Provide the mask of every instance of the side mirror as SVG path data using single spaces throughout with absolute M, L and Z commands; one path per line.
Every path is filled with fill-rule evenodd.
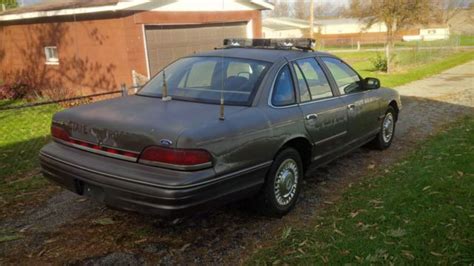
M 364 88 L 367 90 L 377 89 L 380 88 L 380 80 L 376 78 L 369 77 L 364 79 Z

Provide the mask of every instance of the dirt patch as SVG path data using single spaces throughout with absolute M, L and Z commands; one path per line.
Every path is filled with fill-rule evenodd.
M 400 88 L 403 98 L 403 108 L 396 131 L 396 137 L 391 148 L 385 151 L 378 151 L 362 148 L 323 167 L 309 171 L 304 182 L 305 186 L 296 208 L 293 212 L 281 219 L 273 219 L 262 217 L 249 210 L 253 200 L 233 204 L 214 210 L 181 219 L 166 219 L 111 210 L 69 192 L 62 191 L 37 208 L 28 210 L 25 214 L 14 219 L 3 219 L 0 223 L 1 227 L 20 235 L 19 239 L 0 243 L 0 263 L 17 263 L 19 258 L 27 258 L 21 262 L 42 263 L 58 263 L 97 264 L 123 262 L 130 264 L 141 264 L 145 262 L 168 264 L 239 264 L 256 249 L 269 243 L 272 239 L 280 237 L 283 228 L 288 227 L 302 226 L 317 218 L 327 205 L 337 204 L 345 189 L 357 183 L 361 177 L 385 172 L 393 164 L 398 162 L 409 152 L 415 149 L 423 140 L 439 131 L 442 127 L 464 115 L 474 115 L 474 94 L 472 78 L 455 81 L 441 81 L 451 87 L 462 88 L 457 90 L 433 91 L 431 84 L 443 79 L 443 74 L 432 79 L 416 82 Z

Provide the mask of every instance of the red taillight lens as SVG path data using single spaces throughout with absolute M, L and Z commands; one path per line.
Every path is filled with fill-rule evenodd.
M 160 165 L 160 164 L 167 164 L 165 166 L 182 166 L 186 169 L 186 166 L 195 166 L 199 165 L 206 166 L 210 166 L 212 160 L 211 156 L 208 151 L 197 149 L 178 149 L 166 148 L 153 146 L 145 149 L 142 153 L 140 157 L 140 161 L 144 163 Z
M 53 137 L 58 139 L 61 140 L 69 142 L 70 140 L 69 134 L 68 134 L 66 130 L 58 126 L 52 125 L 51 128 L 51 134 Z

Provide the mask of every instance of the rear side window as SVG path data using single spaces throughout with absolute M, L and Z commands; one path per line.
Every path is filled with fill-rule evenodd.
M 273 90 L 272 99 L 272 104 L 275 106 L 283 106 L 292 104 L 296 103 L 296 100 L 294 88 L 289 67 L 287 65 L 281 69 L 276 79 L 275 86 Z
M 329 83 L 321 67 L 314 58 L 306 58 L 308 59 L 297 60 L 296 62 L 297 68 L 299 68 L 304 78 L 305 82 L 299 82 L 299 86 L 305 86 L 309 89 L 311 100 L 315 100 L 334 96 L 333 95 Z

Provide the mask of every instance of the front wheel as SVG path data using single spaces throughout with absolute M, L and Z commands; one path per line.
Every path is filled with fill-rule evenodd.
M 381 123 L 380 130 L 376 137 L 374 139 L 372 143 L 375 147 L 376 148 L 381 150 L 386 149 L 391 145 L 395 133 L 396 119 L 396 112 L 393 107 L 389 106 Z
M 303 169 L 301 159 L 299 154 L 294 148 L 287 148 L 279 153 L 276 157 L 267 175 L 266 181 L 263 190 L 258 199 L 259 203 L 259 210 L 265 215 L 273 217 L 280 217 L 288 213 L 295 205 L 300 192 L 303 175 Z

